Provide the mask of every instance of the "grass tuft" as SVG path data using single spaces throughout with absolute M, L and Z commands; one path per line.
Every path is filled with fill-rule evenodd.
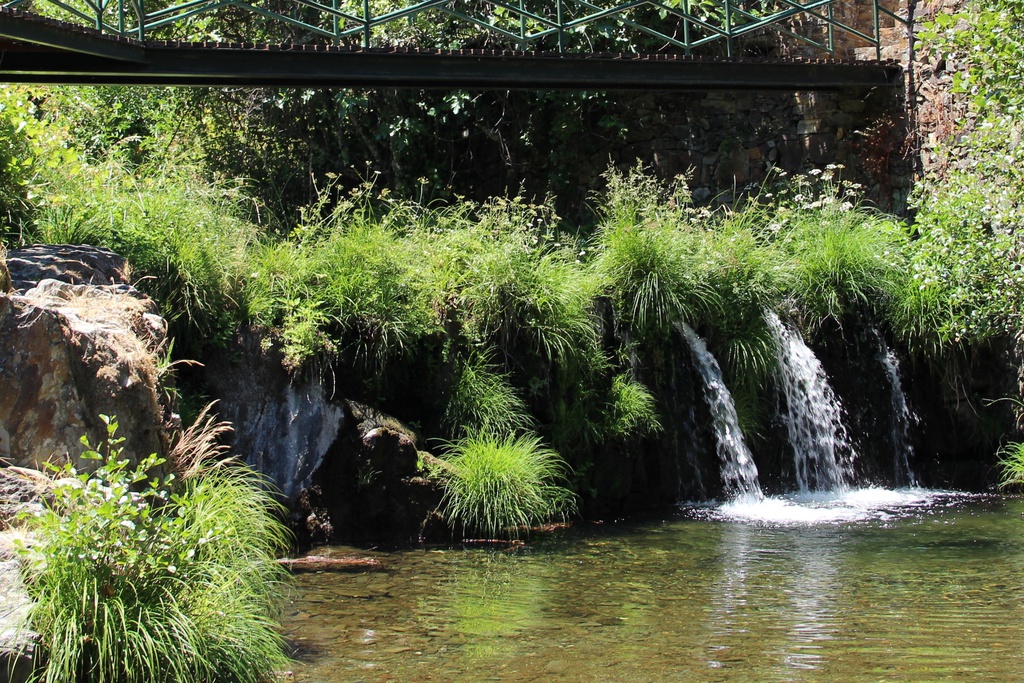
M 530 527 L 565 515 L 574 508 L 573 493 L 555 483 L 565 477 L 566 467 L 556 452 L 541 445 L 540 438 L 535 436 L 496 436 L 480 434 L 452 443 L 441 464 L 435 467 L 433 474 L 445 488 L 439 511 L 448 523 L 468 533 L 480 533 L 490 537 L 516 537 Z
M 474 354 L 461 364 L 446 407 L 444 418 L 447 428 L 454 434 L 463 437 L 471 433 L 512 434 L 522 433 L 533 427 L 534 423 L 525 403 L 511 384 L 508 377 L 479 354 Z

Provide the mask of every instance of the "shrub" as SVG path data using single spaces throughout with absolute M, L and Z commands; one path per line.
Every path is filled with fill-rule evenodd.
M 537 436 L 498 436 L 479 434 L 453 443 L 441 463 L 433 468 L 433 476 L 439 480 L 444 490 L 440 511 L 449 524 L 466 532 L 480 533 L 493 537 L 507 536 L 516 537 L 526 528 L 566 514 L 573 508 L 573 493 L 555 483 L 565 475 L 565 466 L 556 452 L 542 446 Z
M 29 589 L 36 603 L 28 617 L 45 651 L 45 666 L 37 678 L 50 683 L 87 680 L 100 682 L 265 681 L 288 662 L 274 621 L 284 574 L 274 557 L 285 549 L 287 533 L 275 516 L 279 511 L 257 475 L 244 467 L 210 467 L 204 474 L 179 481 L 156 474 L 165 463 L 154 455 L 143 459 L 133 468 L 120 452 L 115 420 L 109 420 L 106 456 L 87 446 L 81 458 L 98 466 L 92 473 L 81 472 L 70 464 L 59 470 L 51 504 L 33 519 L 38 543 L 27 552 Z

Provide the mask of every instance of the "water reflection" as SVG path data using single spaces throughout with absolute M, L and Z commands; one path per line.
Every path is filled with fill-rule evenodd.
M 417 681 L 822 681 L 1019 680 L 1024 661 L 1019 645 L 1024 639 L 1024 508 L 1016 500 L 894 496 L 875 492 L 843 501 L 786 501 L 783 517 L 739 520 L 734 511 L 711 510 L 660 522 L 575 528 L 513 552 L 473 549 L 412 550 L 381 554 L 390 570 L 359 575 L 303 575 L 284 626 L 300 646 L 295 680 L 308 682 Z M 882 502 L 873 507 L 864 503 L 866 496 Z M 808 522 L 814 514 L 831 521 Z

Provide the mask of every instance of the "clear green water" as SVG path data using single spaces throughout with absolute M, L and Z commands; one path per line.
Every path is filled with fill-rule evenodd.
M 297 645 L 295 681 L 364 681 L 1024 681 L 1024 501 L 997 497 L 964 497 L 926 492 L 867 491 L 836 499 L 783 500 L 726 509 L 691 510 L 664 520 L 581 526 L 538 539 L 517 550 L 427 548 L 360 554 L 380 557 L 388 570 L 354 574 L 301 574 L 284 622 L 289 638 Z

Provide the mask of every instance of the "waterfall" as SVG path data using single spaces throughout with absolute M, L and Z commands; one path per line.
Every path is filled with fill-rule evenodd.
M 778 350 L 778 376 L 781 390 L 785 398 L 785 422 L 793 449 L 797 483 L 801 491 L 824 490 L 836 491 L 848 488 L 852 474 L 852 464 L 855 454 L 841 419 L 842 410 L 841 405 L 831 388 L 821 363 L 804 341 L 798 331 L 787 328 L 776 315 L 769 311 L 766 315 L 766 321 L 774 337 Z
M 897 356 L 887 345 L 884 338 L 879 332 L 874 331 L 879 344 L 879 357 L 891 386 L 892 413 L 893 417 L 892 432 L 892 442 L 894 457 L 894 468 L 896 485 L 917 486 L 917 481 L 909 463 L 909 458 L 913 450 L 910 440 L 910 428 L 914 417 L 909 408 L 902 385 Z
M 732 497 L 763 498 L 757 477 L 757 469 L 750 452 L 744 442 L 732 397 L 724 383 L 720 367 L 702 339 L 686 323 L 679 323 L 676 328 L 688 343 L 698 371 L 704 383 L 704 395 L 710 409 L 716 441 L 716 451 L 721 462 L 721 476 L 727 493 Z

